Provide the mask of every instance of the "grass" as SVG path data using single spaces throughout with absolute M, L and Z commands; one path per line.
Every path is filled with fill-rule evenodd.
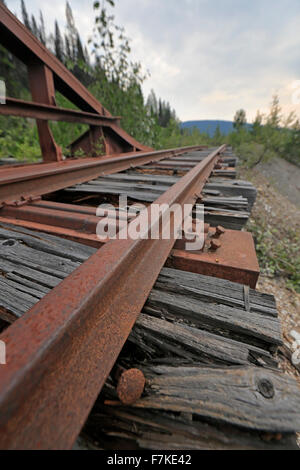
M 262 273 L 270 277 L 284 277 L 287 287 L 293 289 L 300 294 L 300 264 L 299 245 L 300 239 L 296 232 L 290 229 L 288 237 L 281 239 L 279 230 L 273 227 L 270 227 L 263 216 L 250 221 L 247 228 L 253 235 L 255 242 L 257 254 Z
M 284 279 L 288 288 L 300 293 L 300 253 L 299 246 L 300 242 L 299 219 L 299 209 L 278 192 L 267 179 L 260 174 L 258 170 L 250 170 L 244 167 L 240 167 L 239 171 L 243 179 L 251 181 L 258 189 L 257 200 L 246 228 L 254 237 L 258 259 L 262 274 L 272 277 L 280 277 Z

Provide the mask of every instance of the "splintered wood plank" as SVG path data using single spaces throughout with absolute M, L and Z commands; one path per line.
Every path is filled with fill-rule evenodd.
M 10 239 L 16 240 L 22 242 L 27 246 L 42 252 L 60 256 L 63 254 L 65 258 L 75 262 L 83 262 L 96 251 L 95 249 L 81 244 L 52 235 L 27 229 L 23 227 L 18 227 L 2 223 L 0 223 L 0 243 Z
M 243 428 L 273 432 L 297 432 L 300 428 L 300 390 L 295 380 L 281 373 L 253 367 L 234 368 L 176 367 L 157 366 L 142 369 L 147 379 L 146 395 L 133 406 L 139 408 L 147 408 L 186 413 L 191 413 L 202 418 L 209 418 L 218 422 L 223 422 L 239 426 Z
M 229 306 L 236 307 L 245 308 L 244 290 L 243 285 L 226 280 L 188 272 L 169 268 L 163 268 L 157 281 L 155 287 L 162 290 L 190 295 L 196 299 L 201 299 L 208 302 L 221 303 Z M 273 295 L 263 293 L 250 289 L 249 293 L 250 299 L 250 310 L 258 313 L 265 314 L 276 317 L 278 316 L 275 299 Z
M 206 422 L 191 420 L 183 413 L 176 414 L 162 410 L 152 410 L 132 408 L 117 408 L 100 404 L 95 406 L 95 413 L 91 414 L 83 430 L 83 439 L 87 434 L 96 441 L 100 441 L 105 448 L 110 448 L 113 442 L 115 450 L 120 448 L 120 444 L 127 444 L 128 448 L 132 448 L 158 450 L 288 450 L 298 450 L 295 435 L 285 434 L 279 436 L 266 434 L 239 428 L 226 424 L 219 423 L 215 426 Z
M 17 264 L 40 270 L 40 271 L 63 279 L 81 264 L 77 263 L 68 260 L 65 258 L 54 255 L 50 256 L 49 254 L 38 251 L 27 247 L 17 242 L 14 246 L 6 246 L 0 245 L 0 259 L 11 261 Z
M 22 316 L 46 294 L 72 272 L 96 250 L 77 243 L 42 233 L 30 231 L 21 227 L 15 227 L 10 225 L 0 224 L 0 318 L 10 323 Z
M 237 333 L 240 337 L 246 341 L 253 337 L 269 345 L 282 345 L 282 339 L 280 323 L 278 319 L 272 317 L 260 315 L 254 312 L 250 314 L 240 309 L 220 304 L 213 304 L 194 299 L 186 295 L 175 294 L 168 293 L 154 288 L 150 294 L 146 305 L 163 312 L 165 317 L 174 318 L 182 317 L 196 325 L 202 328 L 212 328 L 224 330 L 230 332 Z
M 204 189 L 208 191 L 213 190 L 219 191 L 221 196 L 236 196 L 240 195 L 248 200 L 248 210 L 251 211 L 256 199 L 257 195 L 257 191 L 255 187 L 250 183 L 240 180 L 230 181 L 215 177 L 210 179 L 208 183 L 206 184 Z
M 275 367 L 277 364 L 271 354 L 257 347 L 230 339 L 193 327 L 189 326 L 182 321 L 179 323 L 173 323 L 157 317 L 145 314 L 141 314 L 129 338 L 129 342 L 133 342 L 137 348 L 141 348 L 145 353 L 150 352 L 147 364 L 161 361 L 162 356 L 181 357 L 183 362 L 208 364 L 248 365 L 253 364 L 267 365 Z

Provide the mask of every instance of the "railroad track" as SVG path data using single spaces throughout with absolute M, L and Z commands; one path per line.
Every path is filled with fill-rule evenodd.
M 248 182 L 236 181 L 236 156 L 225 146 L 209 149 L 202 146 L 159 151 L 147 148 L 125 133 L 116 119 L 0 4 L 0 36 L 2 44 L 25 61 L 28 66 L 33 103 L 9 99 L 0 108 L 0 114 L 37 118 L 43 163 L 32 165 L 2 165 L 0 171 L 0 339 L 6 348 L 6 365 L 0 365 L 0 447 L 4 449 L 64 449 L 72 447 L 83 427 L 85 437 L 99 441 L 102 448 L 118 448 L 121 442 L 137 448 L 296 448 L 295 432 L 300 430 L 299 404 L 300 393 L 296 382 L 278 370 L 278 349 L 283 343 L 274 298 L 255 291 L 259 270 L 252 235 L 241 230 L 247 221 L 257 192 Z M 190 205 L 193 219 L 197 217 L 197 203 L 204 204 L 204 247 L 195 251 L 186 251 L 185 239 L 177 240 L 184 220 L 171 216 L 174 230 L 167 239 L 162 236 L 167 223 L 163 211 L 152 217 L 144 238 L 99 238 L 96 233 L 99 222 L 114 220 L 109 209 L 101 216 L 96 207 L 104 203 L 117 207 L 119 236 L 125 229 L 138 226 L 146 215 L 150 219 L 154 203 L 168 207 Z M 69 145 L 74 151 L 81 147 L 88 156 L 94 153 L 92 143 L 104 138 L 106 156 L 64 159 L 48 127 L 50 119 L 88 123 L 91 131 Z M 53 105 L 54 88 L 73 101 L 82 111 L 63 110 Z M 128 197 L 126 209 L 117 205 L 120 195 Z M 159 236 L 150 237 L 154 226 Z

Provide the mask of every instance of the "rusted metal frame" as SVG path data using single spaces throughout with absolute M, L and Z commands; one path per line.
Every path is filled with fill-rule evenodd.
M 101 149 L 106 155 L 110 155 L 124 153 L 132 151 L 132 146 L 127 143 L 118 136 L 118 137 L 111 131 L 111 126 L 104 126 L 100 127 L 91 125 L 88 131 L 87 131 L 69 145 L 69 148 L 71 152 L 71 155 L 75 155 L 79 151 L 86 155 L 96 156 L 99 155 L 99 144 Z M 134 151 L 137 149 L 133 149 Z
M 110 112 L 106 109 L 101 104 L 80 82 L 25 26 L 1 3 L 0 6 L 0 40 L 4 47 L 5 47 L 23 62 L 27 65 L 37 60 L 46 65 L 55 75 L 55 81 L 56 89 L 62 93 L 82 110 L 90 112 L 96 112 L 103 115 L 111 116 Z
M 112 116 L 102 105 L 74 76 L 54 55 L 50 53 L 42 43 L 5 7 L 3 3 L 0 3 L 0 40 L 1 44 L 28 66 L 30 82 L 33 84 L 34 80 L 30 71 L 37 67 L 40 69 L 39 74 L 44 73 L 48 79 L 43 81 L 43 85 L 50 85 L 50 92 L 52 86 L 60 92 L 79 108 L 88 112 L 93 112 L 110 117 Z M 141 144 L 128 134 L 117 124 L 111 124 L 111 129 L 114 137 L 124 145 L 125 151 L 128 151 L 128 146 L 133 147 L 129 150 L 145 151 L 152 149 Z M 60 159 L 60 149 L 56 148 L 49 130 L 46 128 L 47 124 L 43 123 L 40 127 L 39 133 L 42 137 L 41 145 L 45 148 L 50 148 L 50 153 L 44 154 L 46 159 Z M 33 90 L 31 85 L 31 91 L 38 94 L 38 91 Z M 45 104 L 55 104 L 50 102 Z M 43 99 L 42 103 L 46 103 Z
M 26 101 L 7 97 L 5 104 L 0 106 L 0 115 L 6 115 L 43 120 L 60 121 L 72 123 L 78 123 L 97 126 L 106 126 L 113 122 L 117 121 L 120 117 L 111 117 L 103 116 L 98 114 L 85 112 L 83 111 L 64 108 L 60 108 L 56 106 Z
M 32 99 L 36 102 L 48 105 L 56 105 L 55 98 L 55 90 L 52 70 L 39 62 L 35 61 L 28 66 L 29 87 L 31 91 Z M 36 120 L 42 156 L 44 162 L 58 161 L 62 161 L 63 157 L 62 150 L 56 143 L 51 130 L 47 121 L 41 120 Z
M 192 149 L 201 149 L 201 146 L 196 146 L 152 152 L 142 152 L 123 154 L 117 155 L 113 157 L 91 158 L 58 162 L 13 168 L 7 168 L 0 171 L 0 204 L 13 202 L 22 199 L 39 196 L 71 186 L 75 184 L 82 183 L 101 176 L 122 171 L 131 167 L 159 160 L 166 157 L 186 152 Z
M 7 365 L 0 370 L 0 449 L 65 449 L 71 447 L 117 358 L 175 242 L 175 235 L 169 240 L 138 239 L 114 240 L 107 243 L 66 279 L 48 294 L 20 319 L 3 332 L 0 339 L 6 343 Z M 156 204 L 194 204 L 221 153 L 227 147 L 223 146 L 194 168 L 157 200 Z M 161 213 L 154 223 L 159 225 L 161 234 L 163 221 Z M 175 221 L 175 230 L 180 229 L 180 221 Z M 149 216 L 150 206 L 147 210 Z

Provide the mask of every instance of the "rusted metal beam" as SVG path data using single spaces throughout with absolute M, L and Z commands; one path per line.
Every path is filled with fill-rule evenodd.
M 0 106 L 0 115 L 8 115 L 27 118 L 43 120 L 60 121 L 72 123 L 78 123 L 97 126 L 106 126 L 114 122 L 118 121 L 121 117 L 110 117 L 101 115 L 94 113 L 90 113 L 78 110 L 57 107 L 57 106 L 21 100 L 8 97 L 7 96 L 5 104 Z
M 38 62 L 34 62 L 28 69 L 29 84 L 33 100 L 39 103 L 50 105 L 55 105 L 55 90 L 52 71 L 46 66 Z M 50 128 L 48 122 L 37 120 L 37 126 L 41 151 L 44 162 L 59 161 L 63 160 L 62 150 L 56 143 Z
M 52 225 L 60 227 L 64 227 L 69 229 L 76 230 L 83 233 L 96 234 L 96 229 L 99 222 L 100 218 L 95 215 L 90 215 L 79 213 L 74 213 L 56 209 L 49 209 L 45 207 L 37 207 L 34 205 L 28 204 L 20 207 L 10 206 L 4 206 L 0 211 L 0 216 L 37 223 L 43 225 Z
M 148 239 L 113 240 L 107 243 L 20 319 L 2 333 L 0 339 L 6 343 L 7 365 L 0 369 L 0 449 L 65 449 L 71 447 L 117 358 L 176 240 L 175 234 L 169 239 L 151 239 L 149 226 Z M 157 200 L 156 204 L 181 205 L 195 203 L 221 152 L 226 149 L 224 145 L 195 167 Z M 163 230 L 163 217 L 161 212 L 151 223 Z M 175 231 L 179 230 L 182 221 L 174 220 Z M 146 211 L 149 218 L 151 206 Z
M 100 248 L 106 241 L 100 241 L 96 234 L 96 227 L 101 218 L 96 216 L 97 207 L 81 206 L 70 204 L 59 203 L 51 201 L 38 200 L 38 201 L 19 206 L 11 205 L 5 205 L 0 211 L 0 222 L 4 223 L 27 228 L 34 231 L 43 232 L 58 236 L 96 248 Z M 130 222 L 135 216 L 119 211 L 117 215 L 117 232 L 119 229 L 119 221 Z M 111 218 L 115 221 L 115 212 L 107 210 L 105 213 L 105 218 Z
M 13 14 L 0 2 L 0 43 L 23 62 L 28 66 L 30 82 L 34 88 L 30 87 L 34 94 L 39 94 L 38 87 L 35 83 L 32 74 L 36 77 L 43 71 L 46 81 L 43 80 L 43 85 L 48 84 L 49 86 L 47 92 L 51 91 L 52 84 L 49 82 L 53 81 L 53 87 L 61 93 L 80 109 L 87 112 L 96 113 L 110 117 L 112 115 L 102 105 L 75 77 Z M 122 149 L 133 151 L 142 151 L 153 150 L 148 147 L 140 143 L 128 134 L 116 123 L 110 124 L 111 139 L 121 145 Z M 47 124 L 43 123 L 42 129 L 39 133 L 46 142 L 42 140 L 41 145 L 46 147 L 50 146 L 50 154 L 44 154 L 46 159 L 51 160 L 57 157 L 52 152 L 56 150 L 51 143 L 51 137 L 46 128 Z M 55 104 L 50 102 L 46 102 L 33 96 L 33 100 L 48 104 Z M 59 149 L 57 149 L 57 156 L 59 157 Z
M 0 3 L 0 41 L 6 48 L 28 66 L 29 66 L 35 61 L 45 64 L 54 74 L 55 88 L 63 94 L 81 109 L 85 111 L 98 113 L 107 116 L 111 116 L 108 110 L 104 108 L 101 104 L 51 52 L 13 15 L 3 3 Z
M 44 200 L 39 200 L 35 201 L 32 205 L 35 207 L 45 208 L 48 209 L 52 209 L 79 214 L 86 214 L 92 216 L 96 216 L 97 208 L 95 207 L 64 203 Z M 129 214 L 125 215 L 125 213 L 118 211 L 118 220 L 125 220 L 130 221 L 135 217 Z M 113 212 L 110 210 L 105 210 L 106 217 L 115 218 L 115 211 Z
M 25 228 L 35 231 L 42 232 L 53 235 L 83 244 L 94 248 L 98 248 L 104 244 L 100 241 L 96 234 L 91 234 L 68 228 L 55 225 L 40 224 L 40 223 L 6 217 L 0 217 L 0 223 L 11 224 L 11 225 L 20 227 L 20 229 Z
M 132 166 L 136 166 L 186 152 L 192 149 L 197 150 L 202 149 L 204 146 L 189 147 L 152 152 L 133 152 L 126 154 L 115 155 L 114 157 L 89 158 L 33 165 L 28 165 L 0 170 L 0 206 L 5 202 L 13 202 L 22 198 L 26 199 L 32 197 L 39 196 L 80 183 L 96 178 L 99 176 L 119 172 L 128 169 Z
M 255 289 L 260 274 L 260 270 L 257 258 L 252 233 L 231 230 L 227 230 L 219 239 L 212 239 L 211 242 L 215 246 L 210 250 L 196 252 L 186 251 L 181 248 L 181 240 L 179 240 L 172 251 L 170 256 L 167 261 L 166 266 L 176 269 L 219 278 L 249 286 L 253 289 Z

